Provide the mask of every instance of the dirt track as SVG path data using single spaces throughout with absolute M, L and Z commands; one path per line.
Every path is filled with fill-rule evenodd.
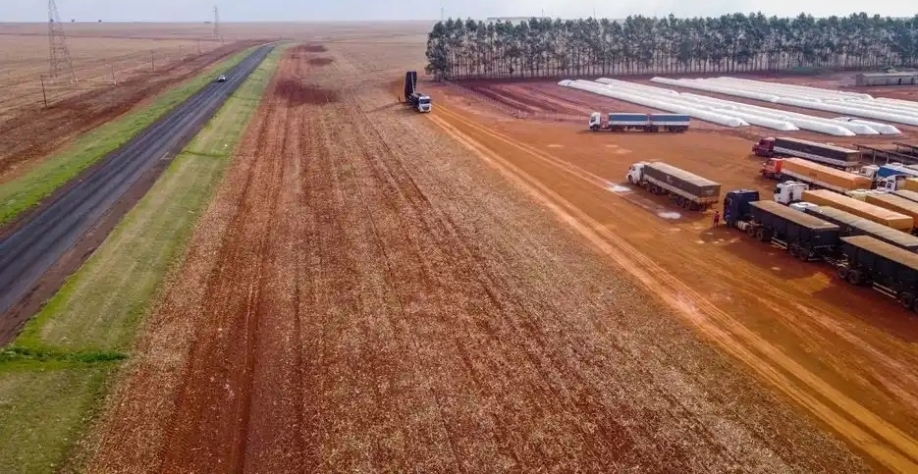
M 610 233 L 615 224 L 596 225 L 555 198 L 537 204 L 510 183 L 529 178 L 507 170 L 502 158 L 483 150 L 478 154 L 442 138 L 435 121 L 461 142 L 472 143 L 456 129 L 465 121 L 458 112 L 441 109 L 433 116 L 418 116 L 395 104 L 387 84 L 360 85 L 359 63 L 332 49 L 333 63 L 320 67 L 309 65 L 312 55 L 301 50 L 285 56 L 220 192 L 203 218 L 182 268 L 161 307 L 151 317 L 128 375 L 118 389 L 101 429 L 90 472 L 432 472 L 556 471 L 727 472 L 858 472 L 866 469 L 850 453 L 699 340 L 674 314 L 628 276 L 638 255 Z M 713 318 L 712 332 L 730 319 L 670 277 L 662 297 L 683 306 L 699 303 L 697 318 Z M 590 187 L 585 181 L 570 180 L 541 191 L 543 197 Z M 562 179 L 558 168 L 538 165 Z

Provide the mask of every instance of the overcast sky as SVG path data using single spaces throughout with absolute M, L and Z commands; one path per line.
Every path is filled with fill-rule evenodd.
M 547 16 L 570 18 L 590 16 L 595 11 L 598 17 L 620 18 L 632 14 L 656 15 L 661 16 L 672 13 L 678 16 L 715 15 L 726 13 L 760 11 L 769 15 L 794 16 L 803 9 L 816 16 L 842 15 L 861 10 L 891 16 L 911 16 L 915 14 L 915 0 L 875 0 L 866 5 L 856 6 L 862 2 L 831 0 L 704 0 L 698 1 L 682 0 L 390 0 L 224 0 L 215 2 L 219 5 L 221 21 L 273 21 L 416 20 L 439 19 L 441 6 L 447 15 L 482 19 L 493 16 L 525 16 L 540 15 L 543 9 Z M 80 21 L 202 21 L 211 18 L 215 0 L 56 0 L 63 22 L 72 18 Z M 47 0 L 0 0 L 0 22 L 47 21 Z

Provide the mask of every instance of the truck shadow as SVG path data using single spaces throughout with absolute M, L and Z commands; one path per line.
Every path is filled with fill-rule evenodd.
M 749 237 L 743 232 L 722 226 L 701 232 L 699 238 L 707 244 L 715 245 L 742 260 L 789 280 L 807 278 L 817 274 L 831 271 L 831 267 L 822 262 L 803 262 L 794 258 L 784 249 L 778 247 L 774 244 L 764 243 Z
M 715 211 L 710 210 L 705 212 L 688 210 L 679 207 L 666 196 L 653 195 L 638 187 L 625 182 L 623 183 L 609 183 L 612 192 L 631 204 L 657 216 L 659 219 L 677 224 L 691 224 L 706 220 L 711 223 Z M 628 189 L 628 192 L 617 192 L 615 188 Z

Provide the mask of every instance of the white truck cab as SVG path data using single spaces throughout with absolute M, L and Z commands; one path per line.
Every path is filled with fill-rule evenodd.
M 802 199 L 803 192 L 809 189 L 809 186 L 805 183 L 793 181 L 786 181 L 777 184 L 774 190 L 774 200 L 780 204 L 789 205 L 801 201 Z
M 627 181 L 632 184 L 637 184 L 642 182 L 643 176 L 643 168 L 649 162 L 643 161 L 637 162 L 631 165 L 626 175 Z
M 430 97 L 426 95 L 423 95 L 418 98 L 418 103 L 417 107 L 419 112 L 428 113 L 432 111 L 432 102 Z
M 601 112 L 594 112 L 590 114 L 589 125 L 589 129 L 595 131 L 599 130 L 601 127 Z

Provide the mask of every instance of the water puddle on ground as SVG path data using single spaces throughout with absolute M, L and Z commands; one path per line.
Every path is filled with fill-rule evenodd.
M 617 193 L 621 193 L 630 192 L 633 190 L 632 189 L 626 186 L 618 185 L 614 184 L 610 184 L 606 187 L 611 191 Z
M 562 148 L 563 146 L 564 145 L 556 144 L 549 144 L 548 147 L 551 148 Z
M 671 219 L 673 220 L 681 218 L 681 214 L 676 212 L 668 211 L 664 211 L 662 212 L 658 212 L 657 215 L 662 218 L 667 219 Z

